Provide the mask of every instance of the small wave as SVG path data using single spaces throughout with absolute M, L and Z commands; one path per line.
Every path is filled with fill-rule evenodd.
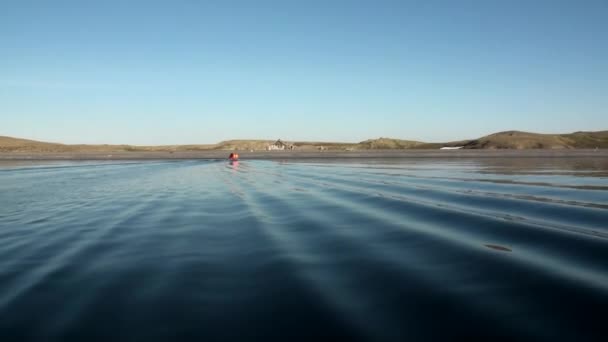
M 535 160 L 517 162 L 517 167 L 501 161 L 391 160 L 330 162 L 300 161 L 281 162 L 244 160 L 230 164 L 224 160 L 77 164 L 68 167 L 24 168 L 0 173 L 0 240 L 0 338 L 4 340 L 79 340 L 93 337 L 124 340 L 162 340 L 178 336 L 200 339 L 317 339 L 323 337 L 368 340 L 491 339 L 506 340 L 599 340 L 603 334 L 608 294 L 608 204 L 607 189 L 595 175 L 603 164 L 560 161 L 553 170 Z

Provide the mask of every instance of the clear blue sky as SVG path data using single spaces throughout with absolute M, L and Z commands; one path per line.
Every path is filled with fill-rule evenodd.
M 177 144 L 182 143 L 211 143 L 230 138 L 260 138 L 294 140 L 358 141 L 379 136 L 430 141 L 440 141 L 473 138 L 497 131 L 514 129 L 542 132 L 561 132 L 608 129 L 608 0 L 591 1 L 490 0 L 480 1 L 311 1 L 295 0 L 273 1 L 109 1 L 54 1 L 0 0 L 0 135 L 73 143 Z

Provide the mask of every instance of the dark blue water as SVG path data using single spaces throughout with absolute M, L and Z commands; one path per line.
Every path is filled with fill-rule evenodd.
M 242 161 L 235 166 L 224 161 L 24 163 L 0 163 L 0 341 L 99 340 L 145 341 L 182 339 L 203 340 L 308 340 L 325 336 L 362 340 L 452 340 L 477 337 L 487 340 L 606 340 L 608 309 L 608 161 L 599 159 L 485 159 L 471 160 L 360 160 L 353 162 L 306 162 Z

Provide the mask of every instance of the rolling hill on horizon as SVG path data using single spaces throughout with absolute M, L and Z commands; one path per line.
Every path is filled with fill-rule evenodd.
M 473 140 L 466 142 L 463 146 L 468 149 L 565 149 L 588 148 L 608 148 L 608 131 L 585 132 L 581 131 L 568 134 L 545 134 L 517 131 L 505 131 L 492 134 Z
M 508 131 L 498 132 L 475 139 L 441 143 L 434 143 L 388 138 L 369 139 L 358 143 L 323 142 L 307 142 L 289 141 L 288 145 L 293 145 L 295 150 L 313 150 L 322 149 L 335 151 L 346 150 L 394 150 L 417 149 L 437 149 L 443 147 L 460 147 L 466 149 L 571 149 L 608 148 L 608 130 L 603 131 L 585 132 L 581 131 L 567 134 L 545 134 L 517 131 Z M 276 140 L 228 140 L 213 144 L 170 145 L 150 146 L 124 145 L 110 145 L 66 144 L 46 142 L 4 136 L 0 136 L 0 152 L 30 153 L 95 152 L 170 152 L 193 151 L 232 150 L 266 150 L 268 145 L 273 144 Z

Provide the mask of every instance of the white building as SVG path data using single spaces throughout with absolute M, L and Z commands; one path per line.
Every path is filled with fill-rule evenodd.
M 267 150 L 271 151 L 272 150 L 285 150 L 288 146 L 283 142 L 279 139 L 276 142 L 268 146 L 267 145 Z

